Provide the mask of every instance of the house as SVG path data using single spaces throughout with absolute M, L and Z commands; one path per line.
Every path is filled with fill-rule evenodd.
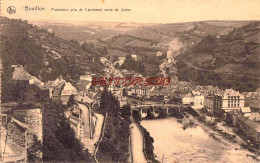
M 167 53 L 167 62 L 170 63 L 174 62 L 173 52 L 170 50 L 168 50 Z
M 76 116 L 71 116 L 69 119 L 70 125 L 74 132 L 77 139 L 78 138 L 80 141 L 83 137 L 83 127 L 82 123 L 83 123 L 81 119 L 82 118 L 74 117 Z
M 25 83 L 29 84 L 39 86 L 39 87 L 44 85 L 44 83 L 39 80 L 39 79 L 34 76 L 30 75 L 24 68 L 22 65 L 12 65 L 13 69 L 14 67 L 14 73 L 13 71 L 12 78 L 14 80 L 27 82 Z
M 74 131 L 77 138 L 80 140 L 83 138 L 83 125 L 82 110 L 76 105 L 74 105 L 69 108 L 64 112 L 66 117 L 70 120 L 69 121 L 71 127 Z M 87 133 L 90 137 L 89 129 L 88 132 L 86 130 L 85 133 Z M 86 126 L 90 126 L 88 125 L 86 124 Z M 86 122 L 88 122 L 87 120 Z
M 92 76 L 90 75 L 82 75 L 81 77 L 80 75 L 80 80 L 84 80 L 89 81 L 91 82 L 92 80 Z
M 66 82 L 62 83 L 56 87 L 55 88 L 53 92 L 52 100 L 55 101 L 59 101 L 59 99 L 62 103 L 62 104 L 66 105 L 69 100 L 70 96 L 73 95 L 74 95 L 74 98 L 77 99 L 77 95 L 78 95 L 77 89 L 73 86 L 72 86 L 70 82 Z
M 194 105 L 192 107 L 195 109 L 202 109 L 204 106 L 204 96 L 202 95 L 194 95 Z
M 158 88 L 156 90 L 156 87 L 154 87 L 148 91 L 150 91 L 150 98 L 157 100 L 163 100 L 165 95 L 166 95 L 166 89 L 162 89 Z
M 204 96 L 204 108 L 205 108 L 207 112 L 211 113 L 215 112 L 213 111 L 214 105 L 214 96 Z
M 91 81 L 87 80 L 81 80 L 75 84 L 76 89 L 80 92 L 84 92 L 90 89 L 91 83 Z
M 13 80 L 22 81 L 26 81 L 28 84 L 30 80 L 34 78 L 26 71 L 22 65 L 13 65 L 11 66 L 15 69 L 14 70 L 12 74 L 12 78 Z
M 127 57 L 119 57 L 118 61 L 115 62 L 115 66 L 118 62 L 119 66 L 123 66 L 122 65 L 124 62 L 126 58 Z
M 39 80 L 39 79 L 34 76 L 33 75 L 31 80 L 29 80 L 29 83 L 40 87 L 45 85 L 44 84 L 44 83 Z
M 163 55 L 164 54 L 160 51 L 159 51 L 157 52 L 156 53 L 157 58 L 158 57 Z
M 216 94 L 214 97 L 214 113 L 215 113 L 220 116 L 226 116 L 226 113 L 233 110 L 240 110 L 241 107 L 244 107 L 244 95 L 240 94 L 239 92 L 232 89 L 225 89 L 227 90 L 222 90 L 217 93 Z
M 196 91 L 191 91 L 193 92 L 189 93 L 182 97 L 182 103 L 185 105 L 191 105 L 192 108 L 197 109 L 202 109 L 204 106 L 204 94 L 203 96 L 200 92 Z
M 105 64 L 107 61 L 108 60 L 104 57 L 101 57 L 100 60 L 101 63 Z
M 149 99 L 151 96 L 151 87 L 147 86 L 141 86 L 139 87 L 131 87 L 126 90 L 126 94 L 129 96 L 131 96 L 141 98 Z
M 133 58 L 136 62 L 137 60 L 137 55 L 135 54 L 131 54 L 132 60 Z
M 52 98 L 54 90 L 56 87 L 65 82 L 65 80 L 61 77 L 63 76 L 59 76 L 56 80 L 52 81 L 48 81 L 47 84 L 46 82 L 44 87 L 47 89 L 49 89 L 49 97 Z
M 239 128 L 241 131 L 252 139 L 253 139 L 254 142 L 259 143 L 260 143 L 260 114 L 258 113 L 252 113 L 247 116 L 243 116 L 238 120 L 240 120 L 240 124 Z
M 151 96 L 151 87 L 149 86 L 142 86 L 135 88 L 135 92 L 136 96 L 140 98 L 144 98 L 149 99 Z
M 193 100 L 192 95 L 193 94 L 189 93 L 183 96 L 182 97 L 182 104 L 186 105 L 190 105 L 194 104 L 194 98 Z
M 73 86 L 72 85 L 70 82 L 65 82 L 63 88 L 61 92 L 61 100 L 63 104 L 67 104 L 67 102 L 68 102 L 71 95 L 74 95 L 74 98 L 77 99 L 77 95 L 78 95 L 77 89 Z

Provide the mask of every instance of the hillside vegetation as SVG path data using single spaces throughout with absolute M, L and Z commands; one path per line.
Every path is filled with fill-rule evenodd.
M 203 85 L 209 84 L 221 86 L 221 88 L 232 87 L 241 91 L 246 89 L 255 90 L 258 86 L 260 74 L 259 67 L 259 35 L 259 22 L 255 21 L 203 21 L 199 22 L 178 23 L 170 24 L 158 24 L 124 23 L 88 23 L 77 25 L 50 23 L 41 26 L 48 30 L 53 30 L 58 36 L 68 40 L 73 39 L 82 43 L 86 42 L 90 45 L 89 41 L 94 42 L 87 48 L 95 47 L 95 51 L 99 51 L 94 56 L 102 55 L 100 49 L 105 57 L 112 59 L 115 56 L 126 56 L 133 53 L 138 55 L 138 61 L 145 69 L 141 72 L 139 68 L 131 68 L 131 64 L 127 64 L 122 67 L 139 72 L 145 75 L 156 75 L 160 72 L 159 67 L 164 57 L 155 58 L 156 51 L 162 51 L 164 55 L 168 49 L 173 50 L 177 61 L 178 77 L 182 80 L 194 82 Z M 82 67 L 86 66 L 87 61 L 93 60 L 93 54 L 78 60 L 78 64 Z M 99 64 L 90 64 L 95 65 L 91 69 L 97 71 L 101 69 L 95 69 Z M 87 53 L 93 53 L 93 51 L 87 50 Z M 63 30 L 67 31 L 66 35 Z
M 11 66 L 19 64 L 23 65 L 30 74 L 45 82 L 49 80 L 53 80 L 62 75 L 67 81 L 76 82 L 79 78 L 79 76 L 87 72 L 102 73 L 102 66 L 99 57 L 106 54 L 106 50 L 107 49 L 93 46 L 82 46 L 76 41 L 69 41 L 56 37 L 52 31 L 37 27 L 25 21 L 0 17 L 0 29 L 1 33 L 0 42 L 0 48 L 3 68 L 2 81 L 2 95 L 3 102 L 8 101 L 7 95 L 8 97 L 9 92 L 13 92 L 13 81 L 11 81 L 13 69 Z
M 183 50 L 178 58 L 179 62 L 176 67 L 179 69 L 178 77 L 183 80 L 194 81 L 198 82 L 200 84 L 210 84 L 217 85 L 223 88 L 232 87 L 238 90 L 243 91 L 252 91 L 259 87 L 260 73 L 260 46 L 259 42 L 260 34 L 260 22 L 251 22 L 239 28 L 235 28 L 226 35 L 218 37 L 212 35 L 208 35 L 204 37 L 198 42 L 194 45 Z

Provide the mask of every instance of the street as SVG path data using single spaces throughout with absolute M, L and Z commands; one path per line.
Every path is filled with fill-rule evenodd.
M 137 126 L 136 123 L 131 123 L 130 126 L 131 142 L 131 146 L 133 158 L 133 162 L 136 163 L 143 163 L 147 162 L 145 156 L 143 152 L 143 137 L 141 132 Z
M 80 109 L 81 108 L 83 116 L 83 121 L 84 125 L 83 126 L 83 139 L 80 141 L 83 143 L 84 147 L 88 149 L 91 154 L 93 154 L 95 149 L 95 145 L 98 141 L 100 137 L 102 130 L 102 125 L 104 120 L 104 116 L 102 114 L 94 113 L 94 114 L 96 118 L 96 125 L 94 130 L 93 137 L 94 138 L 90 139 L 90 135 L 89 114 L 89 109 L 86 105 L 80 104 L 79 105 Z

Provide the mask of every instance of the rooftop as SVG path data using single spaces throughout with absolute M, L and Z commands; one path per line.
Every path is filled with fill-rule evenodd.
M 14 65 L 13 67 L 15 68 L 13 73 L 12 75 L 12 79 L 15 80 L 30 80 L 34 78 L 26 71 L 22 65 Z

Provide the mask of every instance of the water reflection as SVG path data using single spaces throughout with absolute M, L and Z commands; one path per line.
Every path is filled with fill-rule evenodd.
M 253 155 L 250 152 L 242 149 L 236 150 L 239 146 L 238 144 L 227 143 L 217 140 L 213 139 L 210 134 L 206 129 L 199 125 L 186 125 L 192 123 L 192 122 L 186 119 L 181 122 L 177 122 L 176 118 L 167 118 L 169 119 L 148 120 L 144 120 L 140 123 L 149 131 L 151 135 L 154 139 L 154 143 L 155 153 L 157 155 L 157 159 L 161 162 L 199 162 L 230 162 L 239 163 L 237 162 L 249 163 L 256 162 L 252 157 L 248 157 L 247 154 Z M 185 128 L 182 126 L 186 126 Z

